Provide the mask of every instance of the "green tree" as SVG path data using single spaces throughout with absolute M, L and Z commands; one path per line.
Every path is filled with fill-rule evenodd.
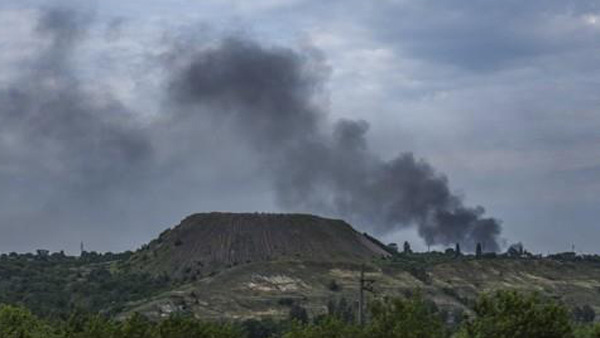
M 476 257 L 479 258 L 482 256 L 482 247 L 481 243 L 477 243 L 476 248 Z
M 138 313 L 134 313 L 134 314 L 121 324 L 120 334 L 119 338 L 157 338 L 157 333 L 155 329 L 154 324 L 146 317 Z
M 573 318 L 576 322 L 583 323 L 589 323 L 593 322 L 596 316 L 596 314 L 594 310 L 590 305 L 587 304 L 581 307 L 577 306 L 574 308 L 572 312 Z
M 98 315 L 94 315 L 87 318 L 87 319 L 79 332 L 75 332 L 71 335 L 65 335 L 65 338 L 120 338 L 120 337 L 117 325 L 112 321 Z
M 35 316 L 28 310 L 20 307 L 4 305 L 0 305 L 0 337 L 5 338 L 44 338 L 57 337 L 57 336 L 50 326 Z
M 241 332 L 240 332 L 233 327 L 227 324 L 202 322 L 189 316 L 174 315 L 160 322 L 157 327 L 158 337 L 163 338 L 236 338 L 242 336 Z
M 390 299 L 376 303 L 372 306 L 370 323 L 366 328 L 367 337 L 372 338 L 430 338 L 445 337 L 449 335 L 440 317 L 434 304 L 426 302 L 419 293 L 407 299 Z
M 366 338 L 371 336 L 365 335 L 365 332 L 359 327 L 353 324 L 349 324 L 333 317 L 329 317 L 317 323 L 309 325 L 302 325 L 298 322 L 292 327 L 290 331 L 283 336 L 285 338 Z
M 246 338 L 252 338 L 277 337 L 281 337 L 281 334 L 284 330 L 284 323 L 269 318 L 260 320 L 254 319 L 249 319 L 242 323 L 242 325 Z
M 308 321 L 308 314 L 306 310 L 306 309 L 299 305 L 295 304 L 293 305 L 292 305 L 289 311 L 289 319 L 292 321 L 296 321 L 300 323 L 306 324 Z
M 502 338 L 506 337 L 517 338 L 564 338 L 573 337 L 573 333 L 569 318 L 569 314 L 566 308 L 554 302 L 541 299 L 537 294 L 524 295 L 514 291 L 498 291 L 498 292 L 481 296 L 474 308 L 476 318 L 464 324 L 460 336 L 474 338 Z
M 341 297 L 338 301 L 330 300 L 327 305 L 328 316 L 333 317 L 347 323 L 353 322 L 356 316 L 355 315 L 352 304 L 344 297 Z
M 65 322 L 60 325 L 61 336 L 65 338 L 119 338 L 119 333 L 117 324 L 113 321 L 101 315 L 92 315 L 80 312 L 74 312 Z
M 411 247 L 409 242 L 407 241 L 405 241 L 403 245 L 403 252 L 406 254 L 408 254 L 412 253 Z
M 575 327 L 574 332 L 574 336 L 577 338 L 600 338 L 600 324 L 595 324 L 591 325 L 579 325 Z

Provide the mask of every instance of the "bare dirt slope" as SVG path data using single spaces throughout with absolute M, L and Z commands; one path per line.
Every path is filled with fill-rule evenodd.
M 130 305 L 126 313 L 133 311 L 144 313 L 153 317 L 164 317 L 175 311 L 188 311 L 201 318 L 225 318 L 236 319 L 259 318 L 286 318 L 291 303 L 305 307 L 312 316 L 326 313 L 328 301 L 344 298 L 352 304 L 356 301 L 361 266 L 354 263 L 323 263 L 280 260 L 254 263 L 232 267 L 221 272 L 186 284 L 148 300 Z M 501 289 L 519 290 L 523 292 L 537 292 L 546 297 L 554 298 L 570 307 L 590 305 L 600 313 L 600 265 L 591 263 L 566 263 L 543 260 L 487 259 L 462 258 L 427 268 L 427 278 L 423 279 L 402 268 L 374 262 L 367 266 L 366 277 L 375 280 L 374 293 L 368 293 L 368 300 L 387 297 L 402 297 L 409 293 L 419 292 L 450 313 L 457 311 L 469 312 L 474 301 L 481 293 Z M 331 281 L 335 281 L 337 288 L 331 289 Z
M 184 219 L 178 226 L 164 232 L 155 240 L 134 255 L 132 262 L 135 267 L 157 274 L 164 274 L 181 279 L 198 279 L 235 266 L 259 262 L 282 260 L 296 260 L 322 262 L 359 262 L 368 261 L 375 257 L 387 256 L 387 252 L 343 221 L 301 214 L 229 213 L 203 213 L 192 215 Z

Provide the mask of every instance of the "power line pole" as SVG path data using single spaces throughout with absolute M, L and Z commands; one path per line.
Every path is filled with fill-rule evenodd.
M 365 268 L 364 263 L 361 267 L 360 278 L 359 290 L 358 311 L 358 324 L 363 325 L 365 320 L 364 313 L 365 302 L 364 295 L 364 291 L 374 292 L 373 285 L 376 281 L 372 279 L 365 279 Z

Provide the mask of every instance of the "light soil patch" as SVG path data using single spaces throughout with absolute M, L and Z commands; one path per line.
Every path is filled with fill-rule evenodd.
M 297 291 L 301 289 L 307 289 L 310 287 L 305 283 L 299 279 L 284 275 L 264 276 L 266 275 L 254 275 L 251 277 L 251 281 L 246 284 L 247 287 L 252 290 L 266 292 L 284 292 Z

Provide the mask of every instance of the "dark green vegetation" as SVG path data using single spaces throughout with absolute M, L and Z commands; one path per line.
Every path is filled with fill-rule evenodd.
M 171 285 L 168 278 L 152 276 L 148 274 L 130 272 L 122 266 L 129 259 L 131 253 L 101 255 L 94 253 L 88 253 L 79 258 L 66 256 L 61 253 L 48 255 L 43 252 L 36 254 L 4 254 L 0 256 L 0 303 L 22 305 L 33 310 L 36 314 L 46 317 L 63 317 L 75 310 L 109 313 L 115 314 L 122 310 L 124 305 L 129 302 L 143 299 L 160 291 L 165 290 Z
M 49 328 L 60 337 L 96 337 L 90 333 L 68 334 L 59 330 L 69 325 L 108 327 L 113 337 L 130 337 L 123 331 L 125 323 L 145 323 L 156 337 L 170 337 L 158 329 L 170 325 L 189 327 L 192 336 L 208 337 L 203 330 L 220 330 L 238 335 L 248 331 L 249 337 L 268 337 L 274 334 L 301 337 L 337 336 L 342 337 L 396 337 L 389 332 L 408 337 L 442 337 L 449 333 L 470 337 L 495 337 L 491 332 L 506 332 L 497 337 L 513 337 L 512 326 L 492 327 L 505 322 L 505 313 L 497 308 L 530 309 L 517 317 L 526 318 L 520 325 L 546 319 L 544 329 L 555 330 L 555 324 L 564 329 L 563 336 L 577 333 L 582 337 L 591 337 L 597 329 L 590 325 L 600 307 L 600 257 L 565 253 L 544 257 L 528 253 L 521 244 L 514 245 L 504 254 L 487 253 L 481 248 L 473 254 L 459 252 L 456 245 L 444 252 L 419 253 L 411 251 L 410 244 L 405 242 L 400 253 L 368 235 L 358 233 L 346 222 L 306 215 L 245 214 L 210 213 L 189 216 L 179 226 L 165 231 L 155 240 L 133 253 L 111 254 L 86 253 L 81 257 L 69 257 L 62 253 L 12 254 L 0 256 L 0 303 L 19 307 L 11 308 L 37 323 L 30 328 Z M 371 309 L 367 326 L 359 327 L 354 324 L 360 272 L 364 268 L 366 279 L 374 280 L 373 292 L 367 292 L 366 301 Z M 494 294 L 499 290 L 517 290 L 523 297 L 508 293 Z M 28 308 L 36 317 L 21 311 Z M 518 332 L 530 332 L 518 326 Z M 417 289 L 420 297 L 412 298 Z
M 157 322 L 136 313 L 121 321 L 116 321 L 105 316 L 74 313 L 62 320 L 46 320 L 38 318 L 23 307 L 0 306 L 0 338 L 7 338 L 237 338 L 381 338 L 498 338 L 502 337 L 521 338 L 594 338 L 600 336 L 600 325 L 574 323 L 565 307 L 554 301 L 542 298 L 535 294 L 522 294 L 512 291 L 506 291 L 482 295 L 475 305 L 475 315 L 461 317 L 461 323 L 449 324 L 437 307 L 417 294 L 403 299 L 397 298 L 373 302 L 366 324 L 359 325 L 352 319 L 332 310 L 325 315 L 310 319 L 306 317 L 298 318 L 297 310 L 291 311 L 289 319 L 280 321 L 211 322 L 201 321 L 185 315 L 172 315 Z

